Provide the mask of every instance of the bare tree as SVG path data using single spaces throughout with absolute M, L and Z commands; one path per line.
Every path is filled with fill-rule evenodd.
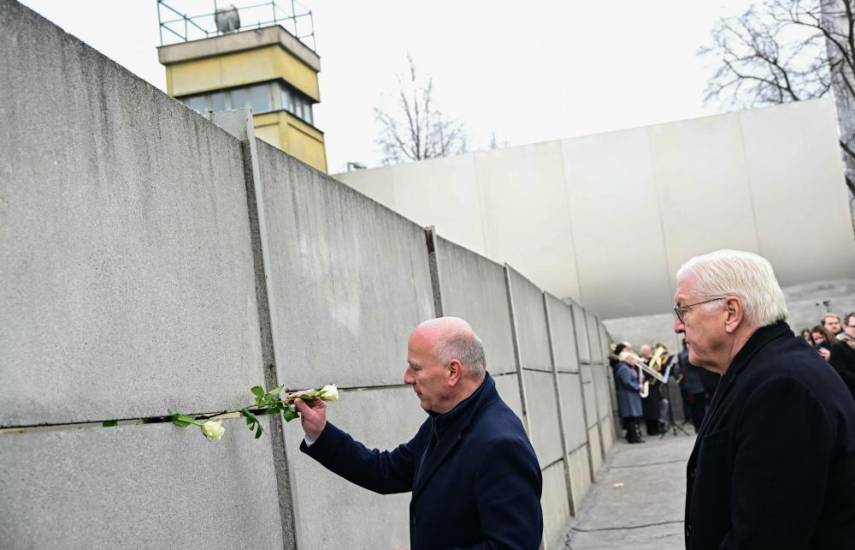
M 713 30 L 712 45 L 701 49 L 700 54 L 716 59 L 720 64 L 707 86 L 705 101 L 717 100 L 737 106 L 749 107 L 813 99 L 833 93 L 837 110 L 841 150 L 846 169 L 846 186 L 855 195 L 855 73 L 855 0 L 760 0 L 739 16 L 721 19 Z
M 391 164 L 440 157 L 466 152 L 467 142 L 464 124 L 460 120 L 447 119 L 434 104 L 432 78 L 428 77 L 426 81 L 420 79 L 413 59 L 408 56 L 409 70 L 409 77 L 405 82 L 398 76 L 399 87 L 396 108 L 390 113 L 375 107 L 374 115 L 380 126 L 380 132 L 374 143 L 380 146 L 384 156 L 383 164 Z

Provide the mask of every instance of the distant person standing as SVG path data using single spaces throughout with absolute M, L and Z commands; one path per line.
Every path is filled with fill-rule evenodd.
M 641 384 L 635 363 L 638 358 L 633 352 L 624 350 L 620 353 L 618 362 L 615 367 L 615 379 L 619 414 L 622 421 L 623 427 L 626 431 L 626 440 L 630 443 L 644 443 L 641 434 L 640 424 L 642 413 L 642 403 L 640 395 Z
M 833 313 L 826 313 L 822 319 L 822 326 L 830 333 L 835 336 L 845 334 L 841 325 L 840 317 Z
M 674 331 L 686 335 L 690 362 L 723 375 L 688 462 L 684 531 L 687 550 L 743 549 L 748 550 L 838 550 L 855 548 L 855 403 L 842 381 L 827 364 L 794 335 L 785 321 L 787 311 L 784 296 L 768 261 L 752 253 L 723 250 L 690 259 L 677 273 Z
M 702 369 L 690 363 L 687 347 L 684 339 L 683 344 L 684 349 L 679 353 L 677 359 L 678 365 L 683 375 L 682 385 L 685 389 L 689 410 L 690 417 L 696 433 L 699 433 L 704 418 L 708 402 L 707 395 L 704 386 L 701 373 Z
M 824 326 L 816 325 L 811 330 L 811 340 L 814 348 L 824 360 L 829 360 L 831 353 L 831 347 L 837 338 L 828 330 Z
M 656 435 L 664 432 L 664 424 L 661 417 L 661 407 L 662 397 L 659 382 L 651 377 L 648 381 L 648 391 L 647 396 L 642 398 L 642 413 L 644 420 L 646 431 L 649 436 Z M 653 347 L 648 344 L 643 344 L 639 350 L 639 357 L 645 364 L 649 365 L 653 355 Z

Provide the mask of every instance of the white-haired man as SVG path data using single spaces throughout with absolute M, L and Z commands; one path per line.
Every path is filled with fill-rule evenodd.
M 855 403 L 837 374 L 800 338 L 796 338 L 785 321 L 787 313 L 784 297 L 768 261 L 752 253 L 723 250 L 690 259 L 677 273 L 674 330 L 686 336 L 690 362 L 723 375 L 699 434 L 687 467 L 685 538 L 687 550 L 726 549 L 832 549 L 855 548 Z

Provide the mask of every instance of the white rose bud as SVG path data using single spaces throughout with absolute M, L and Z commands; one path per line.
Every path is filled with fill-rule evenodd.
M 339 398 L 339 393 L 336 385 L 327 385 L 320 389 L 320 398 L 325 401 L 337 401 Z
M 218 441 L 223 437 L 225 430 L 222 419 L 215 421 L 207 421 L 201 426 L 201 430 L 204 436 L 210 441 Z

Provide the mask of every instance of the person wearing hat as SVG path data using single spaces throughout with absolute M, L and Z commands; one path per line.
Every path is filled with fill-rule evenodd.
M 623 427 L 626 431 L 626 440 L 630 443 L 642 443 L 640 424 L 642 413 L 642 404 L 640 393 L 642 385 L 635 364 L 639 357 L 632 352 L 625 350 L 620 352 L 615 370 L 615 380 L 619 414 L 622 420 Z

